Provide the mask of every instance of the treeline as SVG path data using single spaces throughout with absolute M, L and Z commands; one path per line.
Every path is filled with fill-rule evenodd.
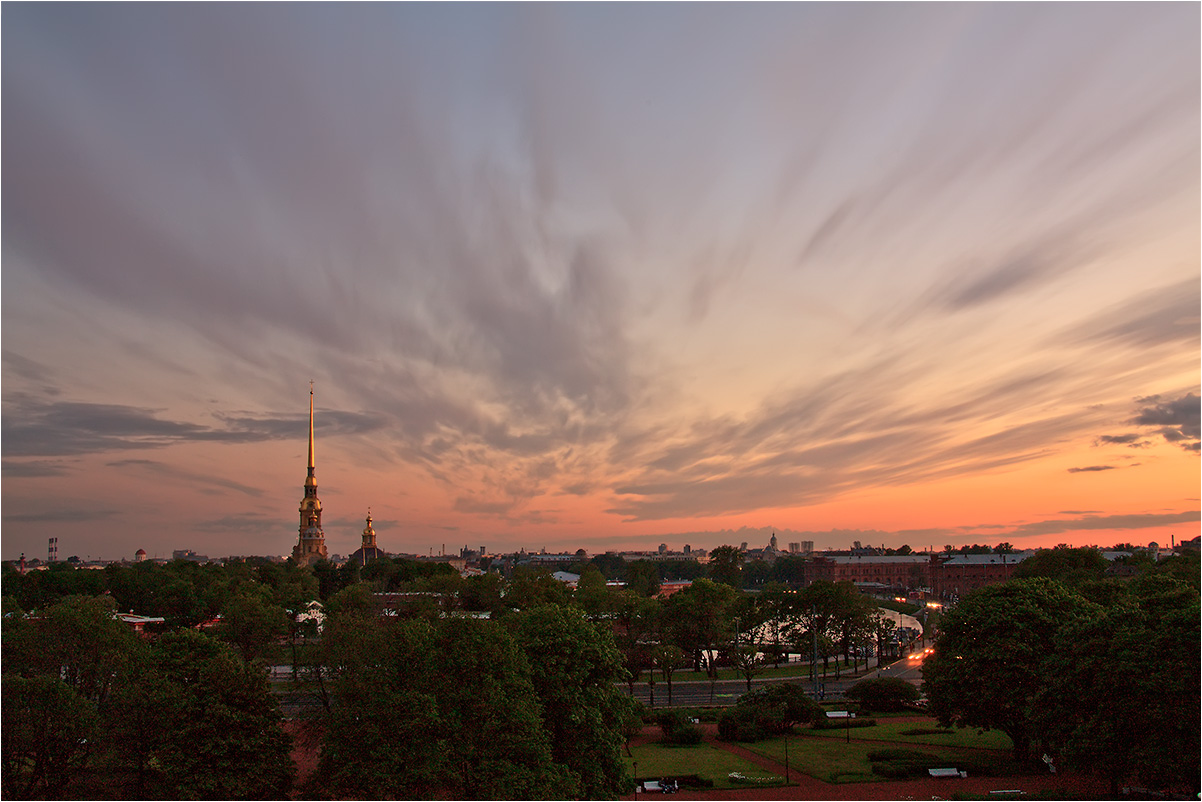
M 1050 765 L 1090 772 L 1105 778 L 1115 794 L 1124 783 L 1198 794 L 1200 771 L 1200 617 L 1196 557 L 1144 572 L 1130 580 L 1096 578 L 1102 568 L 1085 550 L 1049 550 L 1026 571 L 1058 573 L 1063 581 L 1037 575 L 974 591 L 943 616 L 935 652 L 924 664 L 924 687 L 931 712 L 944 724 L 998 729 L 1012 738 L 1016 758 L 1050 761 Z M 1190 582 L 1172 575 L 1192 562 L 1194 569 Z

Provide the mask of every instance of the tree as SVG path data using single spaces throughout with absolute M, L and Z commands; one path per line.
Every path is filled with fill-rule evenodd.
M 658 593 L 661 583 L 659 569 L 654 563 L 648 560 L 635 560 L 626 566 L 627 587 L 632 591 L 644 597 L 651 597 Z
M 736 668 L 745 679 L 748 693 L 751 691 L 751 684 L 754 676 L 760 672 L 763 662 L 759 655 L 758 630 L 764 623 L 768 608 L 760 603 L 759 597 L 745 595 L 737 598 L 730 611 L 734 625 L 732 632 L 733 638 L 733 646 L 731 656 Z
M 506 601 L 508 606 L 522 610 L 546 604 L 567 605 L 571 598 L 565 584 L 557 580 L 545 570 L 538 570 L 523 566 L 516 569 L 507 586 Z
M 1095 580 L 1103 578 L 1108 562 L 1098 549 L 1092 547 L 1074 548 L 1062 545 L 1052 549 L 1042 549 L 1016 565 L 1012 576 L 1016 579 L 1036 577 L 1045 577 L 1057 580 L 1067 587 L 1074 587 L 1088 580 Z
M 541 704 L 543 725 L 549 736 L 554 761 L 568 770 L 576 782 L 579 794 L 588 799 L 616 797 L 627 790 L 630 780 L 620 756 L 628 719 L 634 712 L 632 701 L 614 687 L 623 674 L 622 659 L 608 631 L 589 621 L 581 610 L 573 607 L 545 606 L 526 611 L 513 618 L 510 625 L 517 641 L 530 663 L 534 688 Z
M 668 599 L 666 611 L 668 624 L 666 628 L 670 641 L 692 657 L 695 666 L 704 667 L 710 679 L 712 697 L 714 684 L 717 676 L 717 650 L 728 641 L 730 624 L 729 612 L 738 594 L 732 587 L 705 579 L 693 581 L 689 587 L 675 593 Z
M 741 588 L 742 580 L 742 567 L 745 556 L 738 548 L 728 545 L 723 545 L 711 550 L 708 566 L 708 578 L 715 582 L 725 584 L 733 588 Z
M 69 783 L 85 766 L 90 756 L 98 722 L 96 707 L 63 681 L 53 676 L 22 677 L 5 673 L 0 688 L 3 698 L 2 755 L 2 785 L 4 797 L 9 799 L 60 798 Z
M 154 759 L 162 769 L 150 794 L 154 798 L 282 798 L 291 787 L 293 771 L 289 736 L 282 730 L 279 709 L 262 670 L 245 664 L 220 641 L 189 629 L 166 634 L 152 645 L 149 660 L 139 683 L 156 688 L 156 697 L 171 701 L 157 711 L 159 726 L 154 742 Z M 126 696 L 127 705 L 139 698 L 137 692 Z M 132 719 L 126 707 L 125 721 Z M 118 741 L 113 747 L 120 749 L 124 744 Z
M 677 646 L 670 644 L 660 644 L 652 649 L 651 654 L 652 670 L 659 670 L 667 685 L 668 693 L 668 702 L 669 708 L 673 703 L 673 689 L 672 680 L 673 672 L 682 666 L 685 656 L 684 652 Z
M 267 587 L 246 584 L 238 593 L 228 600 L 222 614 L 222 622 L 217 634 L 238 649 L 243 661 L 250 662 L 262 656 L 265 649 L 275 638 L 288 630 L 288 618 L 282 607 L 275 604 Z
M 103 596 L 95 598 L 69 597 L 34 616 L 5 618 L 2 643 L 4 672 L 27 676 L 53 676 L 61 679 L 84 699 L 100 705 L 106 701 L 121 670 L 130 660 L 139 643 L 129 626 L 115 617 L 113 599 Z
M 574 797 L 579 791 L 566 770 L 552 761 L 550 741 L 542 721 L 540 700 L 533 687 L 529 662 L 506 628 L 494 621 L 465 618 L 390 620 L 347 613 L 329 620 L 323 645 L 324 659 L 334 672 L 331 681 L 334 702 L 327 715 L 322 757 L 308 788 L 309 793 L 339 797 L 423 799 L 533 799 Z
M 816 721 L 824 715 L 820 704 L 809 698 L 799 685 L 791 683 L 773 683 L 742 695 L 733 708 L 725 712 L 719 721 L 719 735 L 724 740 L 755 741 L 765 737 L 785 734 L 798 724 Z
M 331 667 L 330 690 L 335 702 L 321 718 L 324 726 L 323 746 L 318 766 L 308 783 L 308 791 L 336 798 L 374 798 L 415 799 L 431 796 L 451 769 L 433 677 L 437 670 L 433 626 L 424 620 L 383 621 L 378 617 L 346 613 L 329 619 L 321 646 L 323 662 Z
M 580 576 L 577 586 L 573 594 L 573 602 L 584 610 L 587 615 L 594 619 L 599 618 L 612 611 L 613 603 L 612 594 L 606 584 L 605 576 L 595 567 L 589 564 Z
M 930 711 L 943 725 L 972 726 L 999 729 L 1012 739 L 1016 759 L 1026 759 L 1036 731 L 1031 724 L 1031 704 L 1045 681 L 1041 660 L 1062 622 L 1088 615 L 1097 608 L 1051 579 L 1035 578 L 988 586 L 969 594 L 954 608 L 944 614 L 934 653 L 924 661 L 923 676 Z
M 1137 580 L 1130 585 L 1130 592 L 1097 615 L 1074 621 L 1059 632 L 1045 664 L 1046 685 L 1036 697 L 1033 717 L 1050 750 L 1071 767 L 1098 774 L 1109 782 L 1111 793 L 1117 793 L 1122 783 L 1134 780 L 1147 787 L 1188 789 L 1191 795 L 1199 792 L 1200 710 L 1199 606 L 1197 593 L 1187 583 Z
M 658 623 L 662 608 L 660 602 L 642 596 L 630 590 L 619 592 L 615 605 L 615 623 L 614 641 L 624 661 L 625 675 L 631 697 L 633 697 L 633 685 L 650 662 L 648 637 Z

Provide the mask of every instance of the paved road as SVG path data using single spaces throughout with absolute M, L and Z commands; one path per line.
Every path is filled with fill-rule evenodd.
M 672 685 L 672 707 L 708 706 L 713 705 L 722 706 L 735 704 L 740 696 L 747 692 L 746 680 L 734 680 L 720 680 L 714 683 L 711 694 L 711 684 L 708 680 L 684 682 L 674 681 Z M 878 672 L 870 667 L 868 671 L 862 670 L 856 675 L 845 673 L 837 680 L 832 676 L 819 680 L 819 687 L 815 689 L 808 677 L 760 678 L 752 681 L 752 689 L 775 683 L 786 682 L 798 685 L 812 694 L 816 691 L 820 698 L 840 698 L 846 689 L 867 676 L 877 676 Z M 668 692 L 666 683 L 660 681 L 654 685 L 654 707 L 668 707 Z M 634 685 L 634 696 L 650 706 L 651 691 L 645 681 Z M 888 668 L 881 676 L 890 676 Z

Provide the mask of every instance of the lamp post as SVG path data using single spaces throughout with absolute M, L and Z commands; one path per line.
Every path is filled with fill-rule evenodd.
M 637 802 L 638 797 L 639 783 L 637 775 L 638 775 L 638 765 L 637 761 L 633 761 L 634 775 L 634 797 Z

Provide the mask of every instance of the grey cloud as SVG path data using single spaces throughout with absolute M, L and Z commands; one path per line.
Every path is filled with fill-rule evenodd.
M 1097 466 L 1075 467 L 1066 470 L 1070 473 L 1095 472 L 1107 471 L 1115 469 L 1117 466 L 1103 465 L 1095 465 Z
M 211 441 L 233 443 L 247 443 L 304 436 L 307 418 L 256 418 L 244 417 L 223 419 L 224 428 L 160 419 L 156 410 L 134 406 L 80 402 L 42 402 L 26 398 L 22 403 L 8 404 L 2 422 L 4 455 L 8 457 L 29 456 L 65 456 L 102 452 L 166 447 L 177 443 Z M 383 417 L 368 414 L 330 411 L 318 422 L 321 429 L 335 435 L 370 432 L 383 426 Z
M 1143 439 L 1143 435 L 1131 433 L 1132 434 L 1114 435 L 1102 435 L 1095 439 L 1095 445 L 1107 444 L 1108 445 L 1126 445 L 1133 448 L 1144 448 L 1151 444 Z
M 1197 522 L 1202 516 L 1197 510 L 1177 513 L 1134 514 L 1126 515 L 1092 516 L 1076 519 L 1049 520 L 1025 524 L 1014 529 L 1011 534 L 1016 535 L 1045 535 L 1071 531 L 1112 529 L 1131 530 L 1151 528 L 1180 523 Z
M 60 461 L 42 460 L 17 460 L 5 459 L 2 464 L 3 476 L 13 478 L 31 478 L 58 477 L 67 475 L 71 470 L 66 463 Z
M 1202 304 L 1199 280 L 1195 278 L 1153 289 L 1103 311 L 1057 335 L 1049 345 L 1100 345 L 1108 347 L 1122 346 L 1133 349 L 1146 349 L 1172 344 L 1196 348 L 1199 341 L 1200 322 L 1199 309 Z
M 1179 398 L 1159 403 L 1160 399 L 1156 396 L 1139 400 L 1151 404 L 1142 408 L 1130 422 L 1137 425 L 1148 426 L 1162 426 L 1158 431 L 1167 441 L 1177 443 L 1187 450 L 1198 451 L 1202 432 L 1202 411 L 1199 396 L 1193 393 L 1189 393 Z
M 206 486 L 233 490 L 252 497 L 262 496 L 263 490 L 249 486 L 219 475 L 208 475 L 185 470 L 157 461 L 145 459 L 124 459 L 106 463 L 107 467 L 120 468 L 132 468 L 157 478 L 171 478 L 185 483 L 193 487 L 202 488 Z
M 193 525 L 199 530 L 209 532 L 235 532 L 264 533 L 281 531 L 285 529 L 280 520 L 255 513 L 243 513 L 245 514 L 229 515 L 221 518 L 199 521 Z
M 3 513 L 3 521 L 10 523 L 82 523 L 105 520 L 116 515 L 117 511 L 112 509 L 89 507 L 60 507 L 39 512 L 19 513 Z

